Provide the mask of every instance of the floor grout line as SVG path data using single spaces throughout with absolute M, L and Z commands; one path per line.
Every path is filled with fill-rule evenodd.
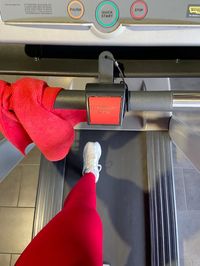
M 23 170 L 21 166 L 20 168 L 21 172 L 20 181 L 19 194 L 18 195 L 17 206 L 18 208 L 20 198 L 21 190 L 23 178 Z
M 40 164 L 39 163 L 33 164 L 25 164 L 21 163 L 18 165 L 23 166 L 39 166 Z
M 12 253 L 4 252 L 0 252 L 1 255 L 20 255 L 22 253 Z
M 200 210 L 179 210 L 176 212 L 181 213 L 196 213 L 200 214 Z
M 31 207 L 25 206 L 26 207 L 21 206 L 17 207 L 19 206 L 0 206 L 0 208 L 4 208 L 13 209 L 35 209 L 35 207 Z
M 0 210 L 5 211 L 7 211 L 11 213 L 18 210 L 20 212 L 31 213 L 31 218 L 32 216 L 32 211 L 34 214 L 35 210 L 35 206 L 36 202 L 35 202 L 34 206 L 27 206 L 28 204 L 25 206 L 19 206 L 21 201 L 21 198 L 23 190 L 23 179 L 25 178 L 24 173 L 25 175 L 24 169 L 27 169 L 27 175 L 29 171 L 28 167 L 29 168 L 31 168 L 30 171 L 34 168 L 36 168 L 40 167 L 40 163 L 39 162 L 35 163 L 24 163 L 23 161 L 16 167 L 19 167 L 19 174 L 17 186 L 16 193 L 15 201 L 13 205 L 9 205 L 9 206 L 5 204 L 0 205 Z M 19 256 L 22 254 L 18 252 L 16 253 L 11 253 L 9 249 L 4 250 L 4 252 L 0 252 L 0 254 L 5 255 L 8 265 L 11 266 L 14 261 L 16 260 L 17 256 Z M 30 224 L 31 236 L 32 236 L 33 227 L 33 223 L 34 221 L 33 219 L 31 226 Z M 41 156 L 42 155 L 39 155 L 39 159 Z
M 11 266 L 12 258 L 12 254 L 10 254 L 10 261 L 9 265 Z
M 184 174 L 184 170 L 182 167 L 182 174 L 183 182 L 184 196 L 185 205 L 187 212 L 188 210 L 187 198 L 186 193 L 185 180 Z

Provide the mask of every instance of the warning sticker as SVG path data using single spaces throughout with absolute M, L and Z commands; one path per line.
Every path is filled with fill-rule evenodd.
M 189 5 L 188 8 L 187 13 L 187 17 L 195 17 L 193 18 L 197 17 L 200 17 L 200 5 Z
M 24 4 L 25 12 L 25 14 L 32 15 L 48 15 L 52 14 L 52 5 L 47 3 L 45 4 L 40 4 L 27 3 L 29 4 Z

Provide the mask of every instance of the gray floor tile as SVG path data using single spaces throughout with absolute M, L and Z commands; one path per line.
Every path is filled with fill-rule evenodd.
M 186 210 L 186 200 L 185 189 L 183 175 L 183 170 L 180 168 L 175 168 L 174 171 L 175 186 L 176 198 L 176 202 L 177 210 Z
M 19 194 L 21 179 L 22 171 L 21 166 L 17 166 L 0 184 L 0 206 L 17 206 L 17 205 Z
M 37 190 L 38 179 L 39 171 L 39 166 L 37 165 L 23 165 L 22 168 L 22 178 L 20 191 L 19 198 L 18 206 L 21 207 L 35 207 L 36 196 Z
M 186 197 L 186 201 L 188 210 L 200 210 L 200 173 L 193 169 L 184 169 L 183 172 L 185 185 Z
M 193 260 L 193 262 L 192 266 L 200 266 L 200 259 L 196 260 Z
M 0 254 L 0 266 L 10 266 L 11 255 L 9 254 Z
M 177 168 L 193 169 L 194 168 L 193 164 L 189 161 L 181 150 L 174 145 L 173 146 L 173 159 L 174 167 Z
M 0 210 L 0 253 L 21 253 L 25 248 L 31 240 L 34 213 L 34 209 L 32 208 L 5 208 L 1 207 Z
M 0 141 L 5 138 L 4 137 L 2 134 L 2 133 L 0 133 Z
M 11 257 L 11 262 L 10 266 L 14 266 L 20 256 L 20 254 L 12 254 Z
M 183 179 L 183 169 L 182 168 L 178 168 L 174 167 L 174 175 L 176 179 Z
M 39 150 L 35 147 L 22 161 L 20 164 L 39 164 L 40 162 L 40 158 L 41 154 Z
M 180 256 L 182 259 L 186 258 L 189 260 L 195 261 L 199 261 L 200 251 L 200 211 L 187 211 L 183 212 L 178 212 L 178 222 L 179 240 Z
M 192 259 L 184 258 L 186 259 L 180 259 L 180 266 L 193 266 L 193 263 Z

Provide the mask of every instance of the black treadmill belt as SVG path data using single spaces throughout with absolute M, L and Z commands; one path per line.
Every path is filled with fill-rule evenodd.
M 80 177 L 82 169 L 82 154 L 85 143 L 89 141 L 99 141 L 102 147 L 102 156 L 100 162 L 103 168 L 100 174 L 100 178 L 97 184 L 97 202 L 98 210 L 103 222 L 104 230 L 104 262 L 108 263 L 112 266 L 150 266 L 150 232 L 148 198 L 147 169 L 146 164 L 146 137 L 145 133 L 106 131 L 85 131 L 76 131 L 76 138 L 74 144 L 70 153 L 67 157 L 66 166 L 66 182 L 64 194 L 66 196 Z

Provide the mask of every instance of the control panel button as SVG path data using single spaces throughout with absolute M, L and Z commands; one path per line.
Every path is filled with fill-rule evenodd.
M 147 14 L 148 10 L 147 4 L 143 1 L 137 0 L 139 1 L 136 1 L 132 4 L 130 12 L 131 12 L 131 16 L 135 19 L 137 20 L 144 19 Z
M 96 10 L 96 19 L 99 24 L 103 27 L 107 28 L 109 27 L 113 27 L 117 22 L 119 18 L 119 10 L 117 6 L 114 2 L 110 1 L 102 1 L 98 6 Z
M 75 1 L 71 1 L 68 6 L 68 13 L 71 18 L 75 19 L 79 19 L 83 16 L 84 12 L 84 7 L 82 3 L 80 1 L 74 0 Z

